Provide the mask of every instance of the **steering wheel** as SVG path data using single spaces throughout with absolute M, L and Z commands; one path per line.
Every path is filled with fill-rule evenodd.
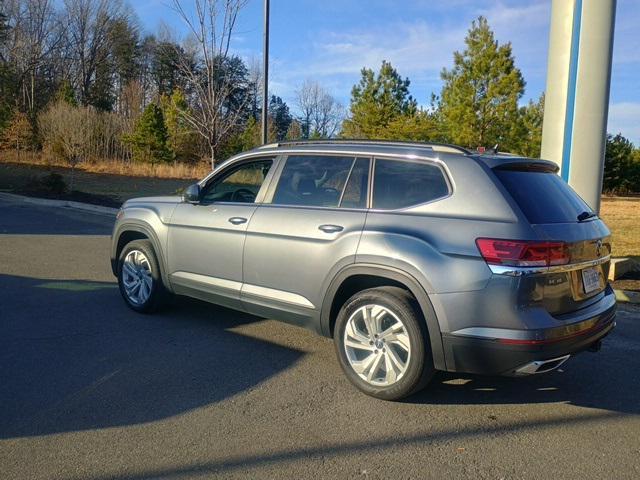
M 250 190 L 245 188 L 241 188 L 235 191 L 234 191 L 231 197 L 231 201 L 234 202 L 250 203 L 254 202 L 255 198 L 255 193 Z
M 322 189 L 325 193 L 330 194 L 340 195 L 340 191 L 334 188 L 330 187 L 323 187 Z

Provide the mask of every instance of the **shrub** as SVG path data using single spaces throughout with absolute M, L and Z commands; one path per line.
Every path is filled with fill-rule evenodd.
M 64 194 L 67 190 L 67 186 L 62 175 L 52 172 L 47 175 L 43 177 L 40 181 L 45 190 L 51 193 L 59 195 Z

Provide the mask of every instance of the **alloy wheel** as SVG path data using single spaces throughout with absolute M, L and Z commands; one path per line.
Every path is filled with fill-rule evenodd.
M 344 348 L 350 365 L 359 377 L 371 385 L 380 386 L 389 386 L 400 380 L 405 373 L 409 364 L 411 352 L 409 336 L 406 328 L 398 316 L 385 306 L 374 304 L 369 304 L 360 308 L 353 313 L 347 322 L 343 337 Z
M 141 250 L 131 250 L 125 257 L 122 266 L 122 281 L 127 298 L 135 305 L 141 305 L 148 301 L 151 295 L 153 282 L 151 266 L 147 257 Z

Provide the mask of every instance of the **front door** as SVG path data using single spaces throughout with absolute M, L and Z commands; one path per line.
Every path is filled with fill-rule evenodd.
M 255 202 L 272 164 L 272 159 L 253 160 L 231 165 L 215 176 L 203 187 L 199 203 L 182 203 L 178 205 L 170 221 L 168 244 L 168 261 L 171 285 L 176 293 L 185 294 L 234 308 L 241 307 L 239 298 L 242 281 L 242 257 L 246 229 L 257 207 Z
M 250 222 L 245 243 L 244 262 L 244 281 L 241 297 L 246 310 L 252 313 L 315 328 L 327 283 L 343 267 L 354 262 L 358 243 L 365 223 L 369 169 L 369 159 L 341 156 L 292 155 L 287 158 L 275 189 L 256 210 Z

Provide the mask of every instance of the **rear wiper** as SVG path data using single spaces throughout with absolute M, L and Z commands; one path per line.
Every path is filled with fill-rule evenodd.
M 593 212 L 585 211 L 584 211 L 577 216 L 577 220 L 580 222 L 582 222 L 586 220 L 597 216 L 597 214 Z

